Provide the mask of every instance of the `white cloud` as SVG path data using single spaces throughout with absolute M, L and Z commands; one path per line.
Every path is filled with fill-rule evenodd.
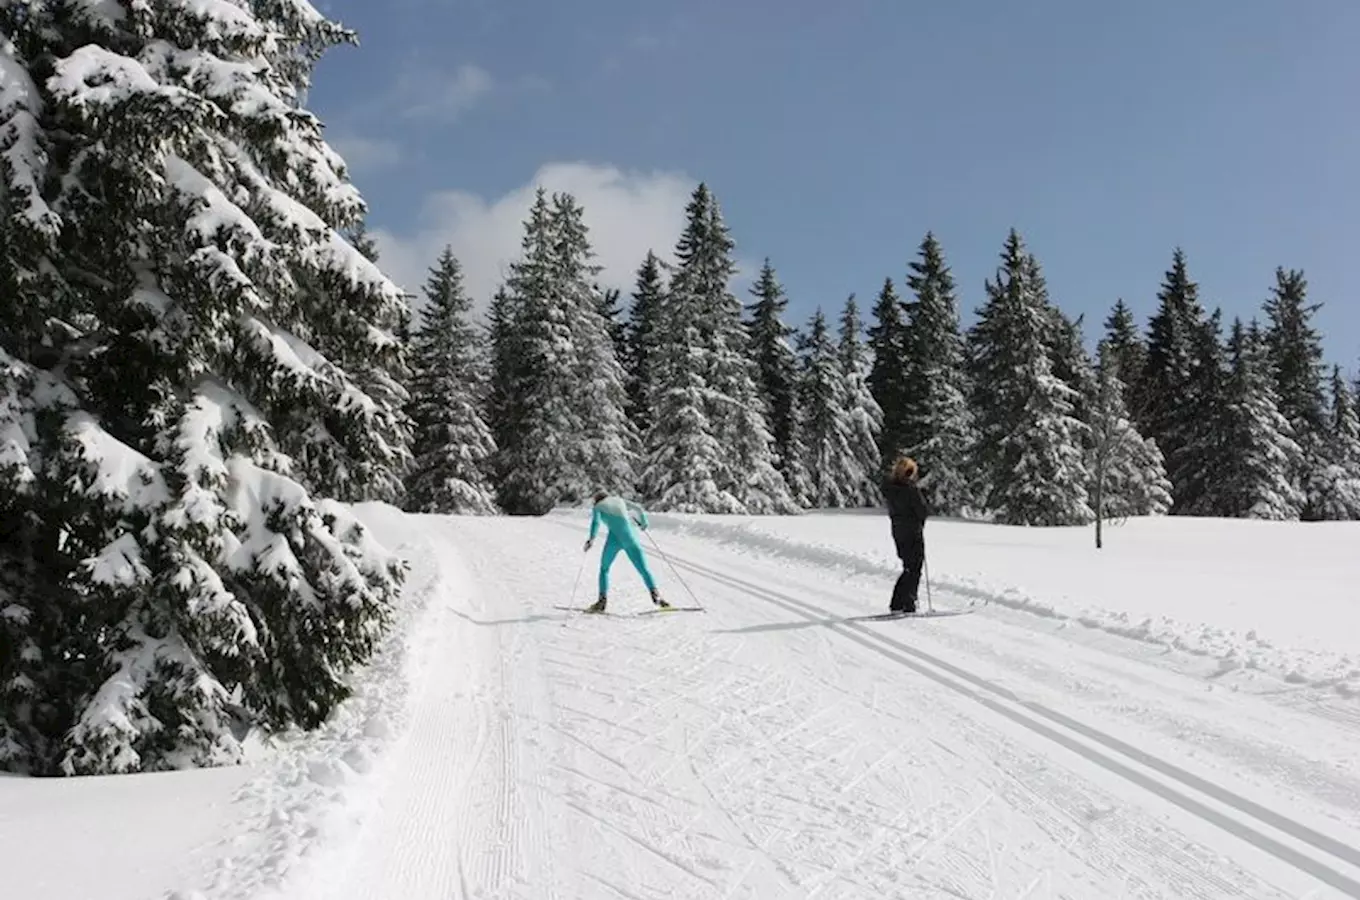
M 621 289 L 626 296 L 634 284 L 636 271 L 649 249 L 668 261 L 685 222 L 684 209 L 698 181 L 675 172 L 626 172 L 612 166 L 583 163 L 551 163 L 540 168 L 529 182 L 492 201 L 461 191 L 446 191 L 429 196 L 415 229 L 401 233 L 379 228 L 373 232 L 380 252 L 379 266 L 398 284 L 419 297 L 428 272 L 445 245 L 450 245 L 463 267 L 466 287 L 478 311 L 484 310 L 511 263 L 520 256 L 523 225 L 539 185 L 549 192 L 569 192 L 581 203 L 598 265 L 604 266 L 600 279 L 604 285 Z
M 495 82 L 489 73 L 476 65 L 464 64 L 451 73 L 417 69 L 408 70 L 399 78 L 393 95 L 396 103 L 400 104 L 406 117 L 453 123 L 495 89 Z
M 388 168 L 396 165 L 402 161 L 403 155 L 400 145 L 391 140 L 368 138 L 356 135 L 341 135 L 329 140 L 331 147 L 344 159 L 351 174 Z

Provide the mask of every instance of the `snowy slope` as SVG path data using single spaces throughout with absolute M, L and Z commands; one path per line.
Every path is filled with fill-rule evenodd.
M 535 519 L 408 517 L 382 505 L 365 505 L 362 517 L 414 562 L 402 627 L 359 682 L 359 692 L 322 734 L 288 740 L 245 771 L 154 776 L 112 798 L 97 781 L 47 786 L 0 778 L 0 843 L 9 896 L 87 897 L 89 883 L 41 854 L 24 812 L 45 809 L 51 839 L 65 813 L 85 823 L 62 848 L 76 856 L 118 830 L 124 855 L 105 854 L 101 897 L 150 897 L 157 877 L 181 898 L 561 897 L 1360 898 L 1360 701 L 1339 682 L 1314 677 L 1346 655 L 1333 636 L 1355 612 L 1339 600 L 1360 575 L 1360 564 L 1339 562 L 1293 601 L 1317 633 L 1265 616 L 1254 638 L 1243 606 L 1289 583 L 1226 549 L 1250 545 L 1238 523 L 1135 522 L 1114 533 L 1099 559 L 1074 535 L 933 522 L 929 535 L 937 608 L 986 603 L 971 615 L 894 623 L 853 620 L 883 608 L 895 571 L 881 518 L 843 514 L 760 520 L 657 516 L 653 531 L 673 566 L 652 554 L 664 591 L 679 603 L 694 589 L 707 611 L 647 616 L 645 591 L 620 557 L 610 617 L 580 617 L 553 606 L 592 599 L 596 552 L 581 558 L 586 519 L 579 511 Z M 1355 533 L 1314 530 L 1288 545 L 1299 526 L 1280 527 L 1271 541 L 1337 560 Z M 1259 665 L 1231 667 L 1204 649 L 1210 642 L 1260 656 Z M 1203 566 L 1196 573 L 1166 565 L 1174 552 Z M 212 816 L 167 797 L 211 804 Z M 1154 597 L 1146 572 L 1161 564 Z

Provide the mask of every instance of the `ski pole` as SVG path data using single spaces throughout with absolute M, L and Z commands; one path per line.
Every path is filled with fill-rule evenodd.
M 652 545 L 658 554 L 664 560 L 686 592 L 690 595 L 692 602 L 699 608 L 703 608 L 694 593 L 689 587 L 666 555 L 661 549 L 650 532 L 651 531 L 644 531 Z
M 574 605 L 576 594 L 578 590 L 580 581 L 584 571 L 586 560 L 585 554 L 583 552 L 583 556 L 573 588 L 569 605 Z
M 928 555 L 923 552 L 923 563 L 925 574 L 928 608 L 929 612 L 933 612 L 933 600 L 931 594 L 931 587 L 928 560 Z

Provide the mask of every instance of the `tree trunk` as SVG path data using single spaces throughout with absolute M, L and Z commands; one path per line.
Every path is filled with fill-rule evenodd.
M 1103 549 L 1103 486 L 1105 473 L 1106 453 L 1098 452 L 1096 459 L 1096 472 L 1094 496 L 1095 516 L 1095 543 L 1097 549 Z

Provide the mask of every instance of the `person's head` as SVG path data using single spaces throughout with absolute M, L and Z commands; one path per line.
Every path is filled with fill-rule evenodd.
M 916 478 L 918 470 L 917 464 L 914 459 L 903 455 L 898 458 L 893 465 L 891 472 L 892 480 L 899 483 L 908 483 Z
M 602 491 L 597 491 L 593 497 L 593 503 L 598 504 L 602 501 L 608 496 L 606 492 Z

